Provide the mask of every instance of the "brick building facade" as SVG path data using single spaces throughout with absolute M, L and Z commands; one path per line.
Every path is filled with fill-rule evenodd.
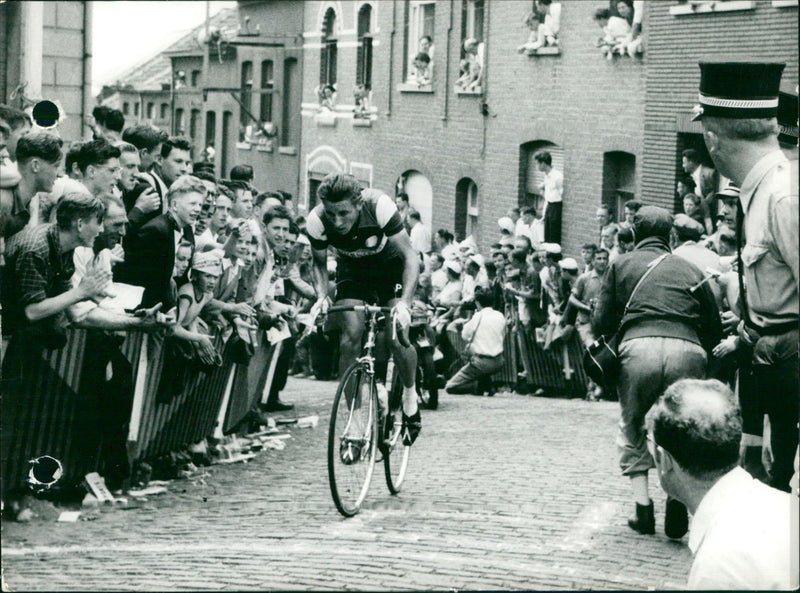
M 681 148 L 695 145 L 699 137 L 682 135 L 696 130 L 687 117 L 697 99 L 698 58 L 724 56 L 780 58 L 790 63 L 783 78 L 797 84 L 797 3 L 766 1 L 720 3 L 645 2 L 642 21 L 645 50 L 643 57 L 605 60 L 594 44 L 601 31 L 592 16 L 604 2 L 562 2 L 559 48 L 532 56 L 516 53 L 529 34 L 523 21 L 531 6 L 526 2 L 483 2 L 476 0 L 433 3 L 399 0 L 392 2 L 307 2 L 305 9 L 301 203 L 313 205 L 315 188 L 326 173 L 343 170 L 391 194 L 404 188 L 428 225 L 455 230 L 457 236 L 473 234 L 483 248 L 500 236 L 495 221 L 514 205 L 542 204 L 537 188 L 540 178 L 531 158 L 546 148 L 564 174 L 563 244 L 565 252 L 575 255 L 584 241 L 599 239 L 593 211 L 604 202 L 621 215 L 621 204 L 632 197 L 671 208 Z M 485 71 L 480 91 L 469 93 L 454 89 L 467 36 L 479 40 Z M 434 39 L 431 86 L 407 84 L 418 38 L 425 33 Z M 364 81 L 365 52 L 371 57 L 371 99 L 368 114 L 355 113 L 354 85 Z M 332 81 L 337 89 L 333 107 L 321 106 L 320 89 Z

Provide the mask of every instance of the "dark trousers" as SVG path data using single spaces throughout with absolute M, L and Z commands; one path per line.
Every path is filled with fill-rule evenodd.
M 126 445 L 134 390 L 132 366 L 119 349 L 120 338 L 98 331 L 91 331 L 87 333 L 86 352 L 91 354 L 86 361 L 84 371 L 84 381 L 88 390 L 96 393 L 99 418 L 99 431 L 102 436 L 101 456 L 103 469 L 102 474 L 111 490 L 122 486 L 122 481 L 131 476 Z M 109 363 L 111 367 L 111 375 L 109 380 L 106 373 Z
M 544 219 L 544 240 L 548 243 L 561 243 L 561 230 L 562 210 L 563 202 L 548 202 L 546 208 Z
M 760 399 L 760 409 L 769 416 L 771 433 L 771 446 L 774 459 L 772 467 L 770 485 L 786 492 L 790 491 L 789 482 L 794 472 L 793 463 L 798 444 L 798 417 L 800 393 L 800 378 L 798 372 L 799 356 L 795 355 L 772 365 L 752 365 L 752 380 Z
M 296 336 L 293 335 L 283 341 L 281 351 L 276 365 L 272 383 L 267 403 L 268 406 L 278 401 L 280 391 L 286 386 L 289 370 L 294 359 Z

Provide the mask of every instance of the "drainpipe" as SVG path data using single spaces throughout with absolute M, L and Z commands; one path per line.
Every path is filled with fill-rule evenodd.
M 90 2 L 84 0 L 83 5 L 84 9 L 83 14 L 83 61 L 82 59 L 83 73 L 81 119 L 80 136 L 83 137 L 83 127 L 88 115 L 92 112 L 89 110 L 91 99 L 92 33 L 92 7 Z
M 393 85 L 394 46 L 396 31 L 396 9 L 398 0 L 394 0 L 392 4 L 392 29 L 390 33 L 390 43 L 389 48 L 390 52 L 389 61 L 389 77 L 387 110 L 386 114 L 387 118 L 391 116 L 392 106 L 392 99 L 394 90 Z
M 481 157 L 485 157 L 487 130 L 489 117 L 488 98 L 489 94 L 488 75 L 488 70 L 490 45 L 488 41 L 490 38 L 490 1 L 485 2 L 484 19 L 484 53 L 483 70 L 482 75 L 483 95 L 481 107 L 481 114 L 483 121 L 483 134 L 481 152 Z
M 449 71 L 451 48 L 451 37 L 453 25 L 453 20 L 454 0 L 450 0 L 449 20 L 447 33 L 446 46 L 445 80 L 445 84 L 443 110 L 441 120 L 446 122 L 448 118 L 448 109 L 449 97 L 451 90 L 449 87 Z

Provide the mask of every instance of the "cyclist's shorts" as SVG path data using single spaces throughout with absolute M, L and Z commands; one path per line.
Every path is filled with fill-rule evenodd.
M 337 261 L 337 290 L 336 299 L 358 299 L 374 305 L 387 306 L 390 300 L 396 298 L 395 294 L 396 286 L 402 286 L 402 279 L 404 267 L 404 261 L 402 257 L 387 258 L 382 256 L 355 259 L 339 257 Z

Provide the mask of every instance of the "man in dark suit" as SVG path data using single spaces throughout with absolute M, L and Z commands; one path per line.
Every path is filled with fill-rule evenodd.
M 167 213 L 159 215 L 144 225 L 136 232 L 129 235 L 125 245 L 126 259 L 120 272 L 122 281 L 144 287 L 142 306 L 150 307 L 163 302 L 165 311 L 174 306 L 169 291 L 175 260 L 176 246 L 182 241 L 194 244 L 192 225 L 199 217 L 206 189 L 200 180 L 187 175 L 177 179 L 166 196 L 170 208 Z

